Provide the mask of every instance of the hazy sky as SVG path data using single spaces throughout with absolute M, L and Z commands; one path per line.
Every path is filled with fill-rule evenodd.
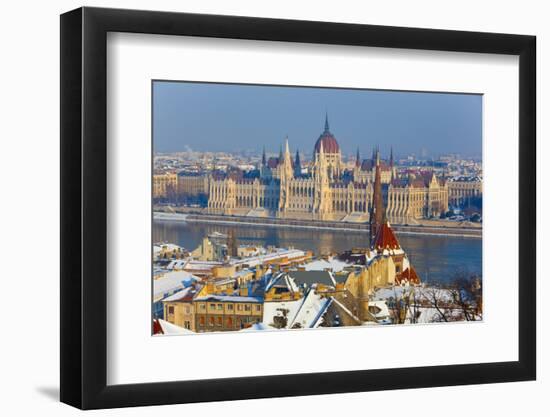
M 482 95 L 473 95 L 314 88 L 170 82 L 153 82 L 153 128 L 155 152 L 167 152 L 191 149 L 201 151 L 261 150 L 264 145 L 269 153 L 278 153 L 279 147 L 287 134 L 292 152 L 299 148 L 301 152 L 311 153 L 315 142 L 323 130 L 326 110 L 329 118 L 330 129 L 337 139 L 344 154 L 352 154 L 359 147 L 363 157 L 370 155 L 372 147 L 378 144 L 384 157 L 392 145 L 397 156 L 420 152 L 424 148 L 431 157 L 445 153 L 460 153 L 466 156 L 481 156 L 482 142 Z

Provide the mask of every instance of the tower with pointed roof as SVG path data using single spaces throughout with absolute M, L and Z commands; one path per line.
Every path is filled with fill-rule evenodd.
M 293 178 L 294 174 L 292 164 L 292 159 L 289 146 L 288 135 L 285 139 L 285 149 L 283 157 L 283 167 L 284 175 L 286 180 L 289 181 Z
M 266 155 L 266 150 L 264 145 L 262 152 L 262 156 L 261 163 L 259 169 L 261 178 L 265 178 L 269 177 L 271 173 L 269 167 L 268 168 L 268 163 Z
M 281 153 L 279 164 L 277 168 L 279 171 L 280 187 L 279 208 L 282 213 L 289 207 L 290 193 L 290 184 L 294 177 L 291 155 L 288 140 L 288 136 L 285 139 L 284 153 Z
M 369 223 L 370 231 L 370 246 L 374 247 L 375 240 L 379 230 L 383 223 L 385 217 L 384 212 L 384 205 L 382 193 L 382 188 L 380 168 L 380 161 L 379 150 L 376 151 L 375 179 L 373 189 L 373 197 L 371 206 Z
M 391 184 L 396 177 L 397 177 L 397 173 L 394 162 L 393 147 L 392 145 L 390 148 L 390 153 L 389 166 L 391 173 L 391 178 L 390 182 Z
M 359 147 L 358 147 L 356 152 L 355 163 L 353 169 L 353 175 L 354 181 L 359 182 L 360 177 L 361 173 L 361 167 L 362 163 L 360 158 Z
M 324 219 L 330 210 L 329 202 L 329 193 L 330 189 L 329 178 L 329 167 L 327 162 L 323 144 L 321 142 L 319 149 L 319 151 L 316 155 L 314 166 L 314 179 L 313 202 L 313 211 L 318 219 Z
M 296 152 L 294 164 L 294 176 L 297 178 L 301 176 L 301 163 L 299 151 L 298 149 Z

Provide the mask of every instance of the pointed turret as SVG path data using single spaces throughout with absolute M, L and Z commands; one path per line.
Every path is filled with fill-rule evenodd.
M 279 179 L 283 180 L 290 180 L 294 175 L 292 165 L 292 157 L 290 151 L 288 140 L 288 135 L 285 139 L 284 148 L 283 152 L 283 145 L 280 146 L 279 158 L 278 159 L 277 174 Z
M 267 163 L 266 155 L 265 146 L 263 147 L 262 158 L 262 167 L 265 167 Z
M 288 139 L 288 134 L 285 139 L 285 158 L 287 155 L 290 156 L 289 144 Z
M 401 249 L 401 246 L 390 225 L 386 218 L 384 218 L 383 222 L 379 229 L 374 243 L 373 248 L 379 251 L 388 250 L 394 250 Z
M 327 163 L 325 156 L 323 144 L 321 143 L 319 148 L 319 152 L 316 157 L 317 157 L 315 164 L 316 176 L 321 182 L 324 182 L 327 177 L 328 174 Z
M 326 112 L 325 125 L 324 132 L 326 133 L 330 132 L 329 126 L 328 115 L 328 111 Z
M 295 177 L 297 177 L 301 176 L 301 162 L 299 152 L 297 149 L 295 158 L 294 167 Z
M 390 150 L 390 158 L 389 162 L 390 166 L 391 176 L 390 184 L 393 184 L 395 177 L 394 161 L 393 152 L 393 148 L 391 145 Z
M 359 148 L 358 146 L 356 153 L 356 158 L 355 165 L 356 167 L 360 167 L 361 163 L 360 158 Z

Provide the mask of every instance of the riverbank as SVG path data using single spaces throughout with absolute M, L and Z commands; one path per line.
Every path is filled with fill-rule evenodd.
M 207 214 L 194 214 L 154 212 L 154 220 L 159 221 L 192 222 L 190 223 L 210 223 L 224 225 L 241 225 L 263 227 L 276 227 L 321 230 L 333 230 L 358 233 L 369 233 L 369 228 L 368 224 L 362 223 L 351 223 L 324 221 L 303 220 L 272 218 L 263 218 L 239 216 L 227 216 Z M 482 239 L 482 230 L 479 228 L 466 228 L 418 225 L 392 225 L 393 229 L 400 234 L 462 237 L 478 239 Z

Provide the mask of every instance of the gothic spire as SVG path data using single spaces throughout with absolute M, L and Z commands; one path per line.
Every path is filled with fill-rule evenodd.
M 380 228 L 384 222 L 385 218 L 385 212 L 382 192 L 381 175 L 381 171 L 379 155 L 378 149 L 376 152 L 376 158 L 375 177 L 373 195 L 373 202 L 371 208 L 369 223 L 370 227 L 370 245 L 374 248 L 376 237 Z
M 288 139 L 288 134 L 285 139 L 285 156 L 287 155 L 291 155 L 290 154 Z
M 391 146 L 390 149 L 390 167 L 393 168 L 394 163 L 393 150 L 393 146 Z
M 329 127 L 328 114 L 328 110 L 326 113 L 325 124 L 325 128 L 324 132 L 326 133 L 329 132 Z
M 357 147 L 356 156 L 355 166 L 356 165 L 358 168 L 361 164 L 360 159 L 359 147 Z
M 301 174 L 301 163 L 300 159 L 299 150 L 297 150 L 296 153 L 294 165 L 295 175 L 295 177 L 299 177 Z
M 262 159 L 262 166 L 265 167 L 267 162 L 266 158 L 265 145 L 263 146 Z

